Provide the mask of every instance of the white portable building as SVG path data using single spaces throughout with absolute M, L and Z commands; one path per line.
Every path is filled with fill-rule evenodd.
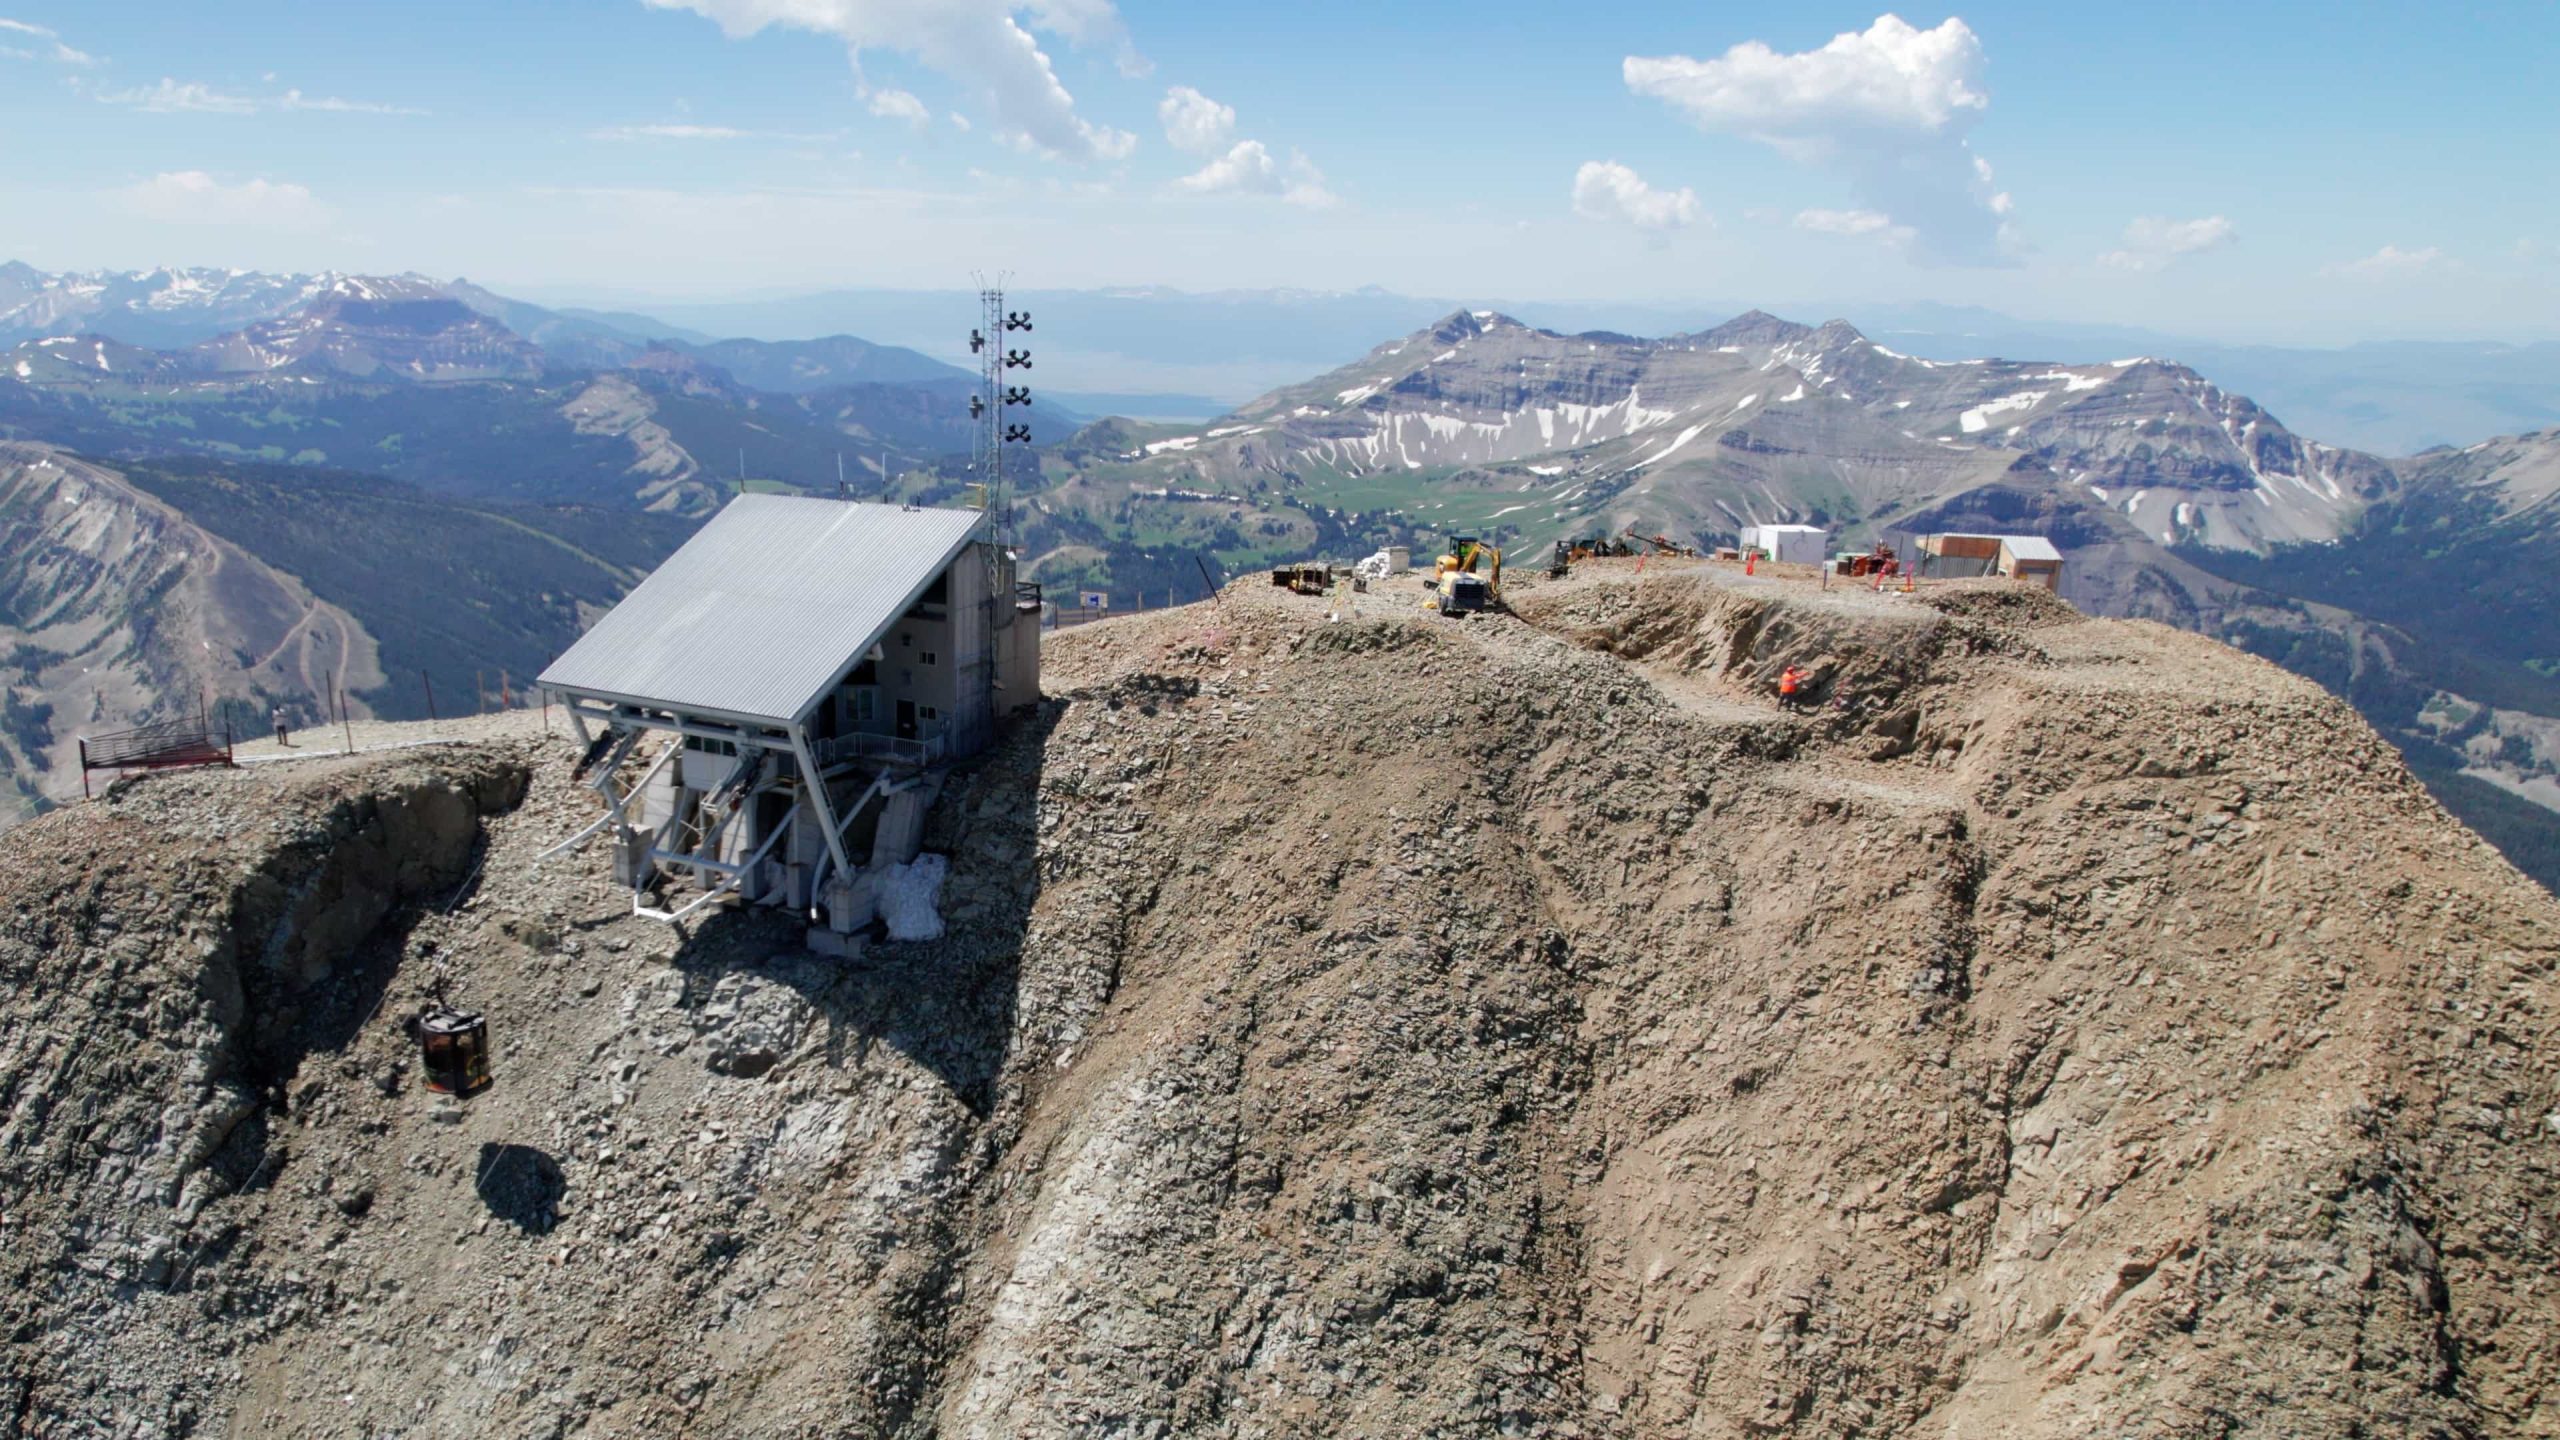
M 1773 561 L 1787 563 L 1820 564 L 1826 557 L 1828 531 L 1824 527 L 1796 524 L 1769 524 L 1743 527 L 1739 541 L 1743 549 L 1759 549 Z

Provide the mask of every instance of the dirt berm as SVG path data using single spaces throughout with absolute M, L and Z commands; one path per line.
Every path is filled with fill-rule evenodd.
M 1847 594 L 1716 569 L 1614 562 L 1511 591 L 1519 615 L 1439 620 L 1401 580 L 1327 621 L 1328 602 L 1240 584 L 1219 602 L 1056 636 L 1039 712 L 942 791 L 927 846 L 952 855 L 945 940 L 818 960 L 778 913 L 724 913 L 682 932 L 631 917 L 594 852 L 532 864 L 594 812 L 568 745 L 531 727 L 463 746 L 144 780 L 11 833 L 0 873 L 0 1184 L 6 1196 L 0 1436 L 2503 1436 L 2560 1434 L 2554 1041 L 2560 908 L 2439 810 L 2348 708 L 2269 665 L 2165 628 L 2093 621 L 2014 588 Z M 401 1025 L 439 978 L 494 1024 L 497 1087 L 464 1104 L 422 1090 Z M 1780 714 L 1770 681 L 1790 661 L 1814 671 L 1809 712 Z

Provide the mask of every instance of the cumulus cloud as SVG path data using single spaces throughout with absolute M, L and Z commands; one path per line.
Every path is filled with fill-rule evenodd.
M 1703 214 L 1700 202 L 1690 187 L 1667 192 L 1649 185 L 1634 169 L 1614 161 L 1587 161 L 1577 169 L 1572 188 L 1572 204 L 1575 212 L 1587 218 L 1626 223 L 1644 230 L 1662 232 L 1692 224 Z
M 45 26 L 0 17 L 0 38 L 16 39 L 24 42 L 0 47 L 0 54 L 12 59 L 31 60 L 40 59 L 76 67 L 88 67 L 98 63 L 96 57 L 64 43 L 57 32 Z
M 912 56 L 927 67 L 969 85 L 981 95 L 1001 134 L 1019 147 L 1050 156 L 1081 160 L 1117 160 L 1134 148 L 1135 136 L 1084 120 L 1041 45 L 1016 15 L 1027 16 L 1032 26 L 1077 43 L 1120 42 L 1124 70 L 1142 62 L 1127 47 L 1116 10 L 1107 0 L 642 0 L 650 8 L 691 11 L 714 21 L 731 37 L 744 37 L 774 26 L 831 35 L 845 44 L 858 62 L 863 49 L 888 50 Z
M 1260 140 L 1243 140 L 1196 172 L 1175 182 L 1182 188 L 1200 194 L 1238 194 L 1276 196 L 1287 203 L 1313 209 L 1328 208 L 1337 203 L 1319 169 L 1302 153 L 1293 151 L 1285 167 Z
M 116 193 L 123 208 L 138 217 L 163 223 L 291 230 L 308 229 L 328 222 L 332 212 L 303 185 L 257 178 L 226 184 L 204 171 L 165 172 Z
M 95 97 L 105 103 L 124 105 L 155 113 L 197 113 L 247 115 L 269 112 L 315 112 L 413 116 L 427 113 L 414 108 L 326 96 L 311 96 L 296 88 L 276 94 L 259 95 L 222 91 L 199 82 L 179 82 L 164 76 L 156 85 L 120 90 L 100 90 Z
M 930 125 L 929 110 L 917 96 L 903 89 L 883 88 L 870 91 L 866 97 L 867 109 L 876 117 L 905 122 L 920 129 Z
M 1171 87 L 1157 109 L 1168 142 L 1185 153 L 1210 155 L 1228 144 L 1236 121 L 1236 111 L 1187 85 Z
M 1926 263 L 1977 265 L 2010 264 L 2006 221 L 2012 203 L 1993 186 L 1989 164 L 1970 150 L 1966 135 L 1990 103 L 1980 77 L 1985 60 L 1977 35 L 1958 18 L 1923 31 L 1888 13 L 1862 32 L 1841 33 L 1819 49 L 1783 54 L 1758 41 L 1743 42 L 1715 58 L 1627 56 L 1622 67 L 1630 91 L 1663 101 L 1707 131 L 1740 135 L 1770 146 L 1793 161 L 1844 175 L 1863 210 L 1883 215 L 1907 235 L 1910 255 Z
M 2228 246 L 2236 240 L 2236 230 L 2226 217 L 2216 215 L 2187 220 L 2175 220 L 2164 217 L 2138 217 L 2125 227 L 2121 248 L 2099 255 L 2099 263 L 2110 268 L 2139 272 L 2160 270 L 2184 258 Z
M 2412 250 L 2386 243 L 2371 255 L 2326 266 L 2321 273 L 2332 277 L 2371 281 L 2401 279 L 2451 267 L 2454 263 L 2437 247 L 2430 246 Z
M 1204 167 L 1176 181 L 1178 187 L 1195 193 L 1275 196 L 1288 203 L 1309 208 L 1328 208 L 1338 202 L 1317 166 L 1302 152 L 1293 150 L 1284 165 L 1261 140 L 1233 140 L 1237 112 L 1190 86 L 1171 87 L 1157 108 L 1168 143 L 1179 151 L 1209 158 Z

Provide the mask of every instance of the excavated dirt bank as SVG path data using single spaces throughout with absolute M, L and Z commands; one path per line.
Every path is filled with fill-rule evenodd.
M 598 1436 L 2554 1434 L 2555 906 L 2434 806 L 2346 707 L 2265 664 L 2161 627 L 2094 622 L 2011 589 L 1830 593 L 1711 568 L 1615 563 L 1512 589 L 1519 616 L 1440 621 L 1402 581 L 1348 607 L 1240 585 L 1211 606 L 1089 626 L 1053 641 L 1039 713 L 944 790 L 928 844 L 953 856 L 943 941 L 810 958 L 786 916 L 726 913 L 683 933 L 631 918 L 594 854 L 530 866 L 590 814 L 565 741 L 539 738 L 150 781 L 15 832 L 0 892 L 0 1150 L 14 1279 L 0 1406 L 21 1433 Z M 398 1024 L 439 972 L 496 1026 L 498 1088 L 464 1105 L 420 1092 Z M 1788 662 L 1816 673 L 1813 707 L 1779 715 L 1768 682 Z

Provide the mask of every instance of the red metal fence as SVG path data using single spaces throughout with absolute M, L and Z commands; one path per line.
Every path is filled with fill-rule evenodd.
M 78 740 L 85 796 L 89 791 L 88 774 L 97 770 L 158 769 L 215 764 L 232 765 L 232 741 L 229 733 L 196 721 L 170 721 Z

